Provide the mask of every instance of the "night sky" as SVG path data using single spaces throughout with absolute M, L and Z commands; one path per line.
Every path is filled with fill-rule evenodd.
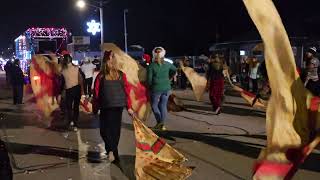
M 202 53 L 206 53 L 210 45 L 216 42 L 217 33 L 219 42 L 238 40 L 253 40 L 256 31 L 249 17 L 241 0 L 127 0 L 113 0 L 104 8 L 105 14 L 105 42 L 113 42 L 122 47 L 124 46 L 123 23 L 123 9 L 129 9 L 128 18 L 128 22 L 129 44 L 140 44 L 149 51 L 155 46 L 160 45 L 164 46 L 170 55 L 198 55 Z M 89 35 L 86 31 L 86 21 L 93 19 L 99 20 L 99 12 L 91 8 L 84 10 L 80 10 L 75 7 L 75 0 L 2 0 L 0 7 L 0 48 L 8 48 L 15 38 L 29 27 L 65 27 L 71 30 L 74 35 Z M 306 0 L 302 1 L 294 0 L 278 0 L 274 1 L 278 9 L 290 36 L 306 36 L 315 38 L 319 38 L 320 28 L 320 4 L 315 0 Z M 94 42 L 99 43 L 99 36 L 97 36 Z

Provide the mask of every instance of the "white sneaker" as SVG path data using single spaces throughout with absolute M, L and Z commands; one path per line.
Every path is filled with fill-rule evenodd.
M 108 154 L 108 160 L 111 162 L 115 161 L 115 159 L 114 155 L 112 151 L 111 150 Z
M 76 132 L 78 131 L 77 127 L 73 127 L 73 131 Z
M 104 160 L 108 159 L 108 155 L 107 157 L 106 153 L 100 153 L 100 160 Z

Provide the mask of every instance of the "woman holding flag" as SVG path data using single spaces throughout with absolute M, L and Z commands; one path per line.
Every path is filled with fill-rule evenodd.
M 221 106 L 224 90 L 224 80 L 223 69 L 224 71 L 223 65 L 224 63 L 222 58 L 217 54 L 210 55 L 209 70 L 207 74 L 207 88 L 209 92 L 210 101 L 211 101 L 213 108 L 213 110 L 218 116 L 221 112 Z
M 100 134 L 102 138 L 105 143 L 105 149 L 107 153 L 110 162 L 119 162 L 118 146 L 120 138 L 121 130 L 121 125 L 123 108 L 126 107 L 130 116 L 134 116 L 134 112 L 131 107 L 131 102 L 129 97 L 130 91 L 130 87 L 126 75 L 118 69 L 116 60 L 115 55 L 112 51 L 106 51 L 104 55 L 101 71 L 97 76 L 94 86 L 93 107 L 93 112 L 96 113 L 100 110 Z

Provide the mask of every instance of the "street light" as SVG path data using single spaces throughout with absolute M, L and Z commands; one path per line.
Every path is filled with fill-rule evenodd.
M 79 0 L 79 2 L 78 0 L 76 4 L 77 6 L 78 7 L 81 9 L 85 8 L 86 4 L 85 1 L 81 0 Z
M 103 6 L 109 3 L 111 1 L 106 1 L 102 0 L 98 1 L 89 1 L 93 3 L 89 3 L 86 1 L 82 0 L 78 0 L 76 4 L 77 7 L 84 10 L 85 6 L 88 6 L 99 9 L 100 13 L 100 23 L 101 39 L 101 59 L 103 58 L 103 54 L 102 49 L 104 41 L 104 28 L 103 21 L 104 23 L 103 16 Z

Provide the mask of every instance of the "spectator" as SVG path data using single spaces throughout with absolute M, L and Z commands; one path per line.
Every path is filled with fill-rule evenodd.
M 249 71 L 249 66 L 247 57 L 243 57 L 245 58 L 241 59 L 240 72 L 240 80 L 241 86 L 247 90 L 249 90 L 249 75 L 248 77 Z
M 7 61 L 6 66 L 5 64 L 4 68 L 6 75 L 6 80 L 7 86 L 9 86 L 11 82 L 11 77 L 12 75 L 11 71 L 12 73 L 12 68 L 13 66 L 11 61 L 9 61 L 11 60 Z
M 249 66 L 249 74 L 250 82 L 252 85 L 252 91 L 253 93 L 257 93 L 258 89 L 258 74 L 259 64 L 260 66 L 258 59 L 254 56 L 253 56 L 250 61 Z
M 81 69 L 85 76 L 84 85 L 84 92 L 87 97 L 91 97 L 92 94 L 91 85 L 92 87 L 93 77 L 96 66 L 92 64 L 89 58 L 86 58 L 82 66 L 81 65 Z
M 92 63 L 96 66 L 96 70 L 100 70 L 101 63 L 97 56 L 94 56 L 94 59 Z
M 305 86 L 313 95 L 319 96 L 320 94 L 320 85 L 318 67 L 319 69 L 319 60 L 320 59 L 316 58 L 317 49 L 315 47 L 311 47 L 306 53 L 306 68 L 302 79 L 304 80 Z
M 23 104 L 23 92 L 24 80 L 24 76 L 23 72 L 20 67 L 20 63 L 19 59 L 15 59 L 12 68 L 12 72 L 11 70 L 12 75 L 11 82 L 13 90 L 13 103 L 14 105 L 19 104 Z

